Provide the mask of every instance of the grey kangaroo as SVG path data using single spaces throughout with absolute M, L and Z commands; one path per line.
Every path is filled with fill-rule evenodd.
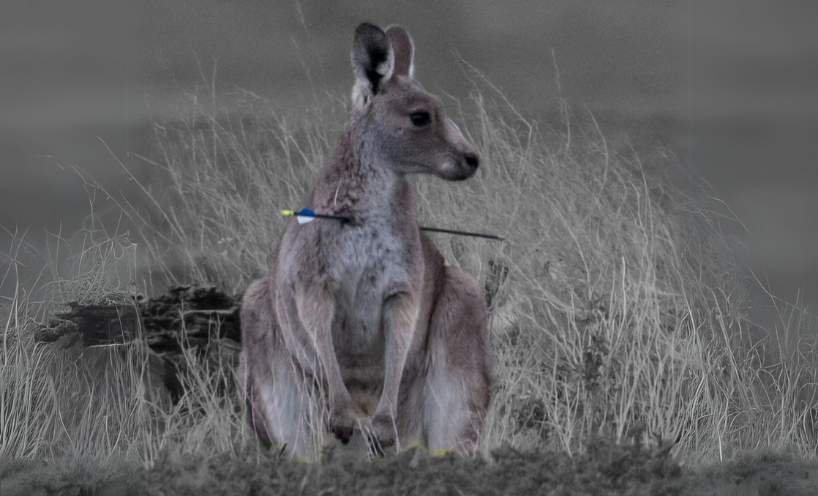
M 406 176 L 415 173 L 429 173 L 450 181 L 463 180 L 475 175 L 480 159 L 453 122 L 445 117 L 438 100 L 424 91 L 413 78 L 413 42 L 407 31 L 397 25 L 384 30 L 365 22 L 355 30 L 352 57 L 355 78 L 351 116 L 331 162 L 325 167 L 304 203 L 317 213 L 347 217 L 349 222 L 320 219 L 307 223 L 291 222 L 281 240 L 267 275 L 251 284 L 244 297 L 241 316 L 243 346 L 236 380 L 252 426 L 264 443 L 277 443 L 289 456 L 316 459 L 329 431 L 345 444 L 356 435 L 377 452 L 394 444 L 397 450 L 418 443 L 433 452 L 450 448 L 466 454 L 477 448 L 490 398 L 490 371 L 485 296 L 475 279 L 456 266 L 448 265 L 428 237 L 419 230 L 413 187 Z

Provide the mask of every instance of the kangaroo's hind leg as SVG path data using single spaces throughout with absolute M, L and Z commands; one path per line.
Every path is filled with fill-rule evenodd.
M 312 376 L 304 372 L 293 358 L 284 341 L 271 301 L 268 280 L 262 279 L 251 284 L 244 296 L 241 317 L 243 343 L 237 375 L 238 389 L 246 406 L 250 423 L 261 440 L 267 444 L 276 444 L 291 456 L 315 460 L 323 443 L 326 418 L 326 409 Z
M 424 437 L 431 453 L 452 448 L 462 453 L 472 453 L 478 446 L 491 394 L 490 366 L 488 353 L 487 310 L 484 294 L 474 278 L 456 266 L 446 266 L 444 286 L 435 303 L 429 329 L 429 340 L 427 349 L 429 364 L 424 387 L 423 423 Z

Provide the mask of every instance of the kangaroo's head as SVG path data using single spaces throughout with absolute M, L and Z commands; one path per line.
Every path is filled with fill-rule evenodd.
M 480 159 L 458 128 L 444 113 L 439 100 L 425 91 L 414 79 L 413 55 L 414 51 L 413 41 L 406 30 L 395 25 L 385 30 L 368 23 L 363 23 L 356 29 L 352 55 L 352 61 L 356 80 L 353 90 L 352 124 L 358 131 L 364 149 L 375 156 L 377 162 L 399 173 L 430 173 L 448 180 L 461 180 L 469 178 L 476 172 Z

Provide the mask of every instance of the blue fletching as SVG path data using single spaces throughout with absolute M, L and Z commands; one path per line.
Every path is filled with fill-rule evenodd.
M 303 224 L 308 223 L 314 220 L 315 213 L 310 209 L 305 207 L 300 210 L 297 214 L 296 218 L 299 224 Z

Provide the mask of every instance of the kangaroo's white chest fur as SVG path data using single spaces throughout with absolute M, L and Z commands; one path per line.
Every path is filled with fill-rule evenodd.
M 409 252 L 406 243 L 386 220 L 374 219 L 361 226 L 343 227 L 331 241 L 333 244 L 329 277 L 336 304 L 333 322 L 333 341 L 339 364 L 346 379 L 379 384 L 383 377 L 384 348 L 383 311 L 384 302 L 396 288 L 409 282 L 407 267 Z

